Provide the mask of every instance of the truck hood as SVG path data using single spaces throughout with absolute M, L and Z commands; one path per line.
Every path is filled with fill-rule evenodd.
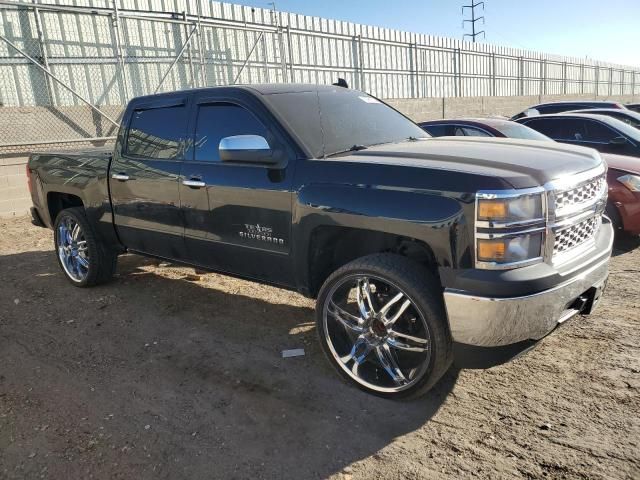
M 553 142 L 500 138 L 477 138 L 439 137 L 422 140 L 372 146 L 366 149 L 331 159 L 342 161 L 376 163 L 401 166 L 427 168 L 461 172 L 502 178 L 515 188 L 526 188 L 543 185 L 549 181 L 595 168 L 603 162 L 598 152 L 592 149 Z

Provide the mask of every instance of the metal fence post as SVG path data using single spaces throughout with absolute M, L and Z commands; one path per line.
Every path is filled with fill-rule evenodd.
M 47 70 L 50 70 L 44 37 L 44 34 L 39 10 L 36 6 L 33 10 L 38 40 L 39 44 L 39 48 L 41 52 L 42 63 Z M 45 74 L 44 77 L 46 85 L 48 97 L 49 97 L 49 103 L 52 107 L 55 105 L 54 92 L 53 87 L 49 76 Z
M 124 56 L 122 48 L 122 43 L 120 27 L 120 22 L 118 4 L 118 0 L 113 0 L 114 10 L 112 17 L 113 36 L 115 41 L 115 45 L 116 55 L 118 59 L 120 78 L 121 92 L 123 103 L 126 103 L 129 99 L 128 85 L 125 64 Z
M 286 31 L 288 51 L 289 81 L 290 83 L 294 83 L 295 81 L 294 63 L 293 50 L 293 46 L 291 30 L 289 25 L 287 25 Z
M 410 69 L 412 80 L 412 98 L 419 98 L 418 69 L 417 61 L 418 63 L 417 47 L 417 43 L 414 35 L 414 42 L 410 43 L 409 44 Z
M 611 66 L 609 69 L 609 80 L 608 91 L 608 95 L 610 98 L 612 94 L 613 78 L 613 69 Z
M 454 55 L 453 59 L 454 63 L 454 80 L 455 96 L 458 97 L 462 96 L 462 85 L 461 62 L 461 48 L 454 48 Z
M 563 63 L 563 95 L 566 95 L 567 93 L 567 63 L 565 60 Z
M 197 0 L 197 30 L 199 45 L 200 74 L 200 78 L 201 86 L 205 87 L 207 83 L 206 79 L 205 62 L 205 50 L 204 33 L 202 29 L 201 16 L 201 0 Z
M 544 94 L 545 94 L 546 86 L 546 62 L 545 58 L 540 60 L 539 69 L 539 75 L 540 79 L 539 90 L 539 95 L 541 99 Z
M 364 63 L 364 59 L 363 44 L 362 35 L 358 34 L 357 39 L 358 61 L 360 73 L 360 89 L 365 92 L 365 80 Z
M 595 72 L 595 83 L 594 81 L 595 87 L 595 98 L 597 98 L 599 93 L 599 84 L 600 70 L 599 65 L 596 65 Z
M 283 82 L 287 82 L 287 61 L 285 56 L 285 52 L 283 32 L 283 28 L 279 25 L 277 29 L 278 43 L 278 47 L 280 51 L 280 56 L 282 72 L 282 76 Z
M 195 74 L 193 62 L 192 47 L 190 41 L 188 45 L 187 56 L 189 65 L 189 69 L 191 77 L 191 87 L 195 87 Z M 185 35 L 189 36 L 189 29 L 187 23 L 187 16 L 185 10 L 182 13 L 182 18 L 185 23 L 183 31 Z
M 520 96 L 524 96 L 524 60 L 522 56 L 520 56 L 518 65 L 519 65 L 518 79 L 519 81 L 519 94 Z
M 581 63 L 580 66 L 580 94 L 584 94 L 584 64 Z
M 496 57 L 495 52 L 491 52 L 491 77 L 492 87 L 491 85 L 492 96 L 497 96 L 497 92 L 496 67 Z

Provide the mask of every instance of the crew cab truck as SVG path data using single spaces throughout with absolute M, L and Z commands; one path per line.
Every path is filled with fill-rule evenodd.
M 428 390 L 451 365 L 453 343 L 492 347 L 541 338 L 576 313 L 589 314 L 596 305 L 606 284 L 613 234 L 609 220 L 602 215 L 606 200 L 606 166 L 596 150 L 547 142 L 508 139 L 432 138 L 402 114 L 370 95 L 341 87 L 288 84 L 205 88 L 136 98 L 126 108 L 114 149 L 32 154 L 28 166 L 35 223 L 53 229 L 56 255 L 64 274 L 73 285 L 85 288 L 108 280 L 114 272 L 118 254 L 132 252 L 288 288 L 317 299 L 317 331 L 325 354 L 340 375 L 364 390 L 386 397 L 416 396 Z

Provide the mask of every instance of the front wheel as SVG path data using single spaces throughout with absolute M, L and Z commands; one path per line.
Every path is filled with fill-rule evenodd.
M 80 287 L 87 287 L 108 281 L 116 271 L 117 255 L 98 240 L 86 216 L 83 208 L 75 207 L 61 211 L 55 220 L 54 229 L 54 240 L 58 261 L 67 279 L 74 285 Z
M 397 398 L 421 395 L 431 388 L 442 376 L 451 364 L 452 344 L 447 324 L 439 283 L 428 270 L 404 257 L 392 254 L 375 254 L 355 260 L 337 270 L 326 281 L 321 289 L 316 308 L 317 331 L 326 356 L 337 371 L 346 379 L 365 391 L 384 397 Z

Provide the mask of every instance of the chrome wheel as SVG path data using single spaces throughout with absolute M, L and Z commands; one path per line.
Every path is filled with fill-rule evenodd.
M 89 252 L 87 246 L 87 241 L 80 226 L 74 219 L 69 216 L 65 216 L 59 223 L 57 231 L 57 245 L 60 262 L 64 270 L 70 279 L 79 283 L 86 279 L 89 271 Z
M 431 354 L 431 337 L 428 325 L 414 301 L 401 288 L 382 278 L 371 275 L 349 275 L 333 286 L 326 298 L 323 308 L 323 324 L 327 345 L 336 362 L 347 375 L 363 386 L 381 392 L 398 392 L 412 387 L 423 377 L 429 366 Z

